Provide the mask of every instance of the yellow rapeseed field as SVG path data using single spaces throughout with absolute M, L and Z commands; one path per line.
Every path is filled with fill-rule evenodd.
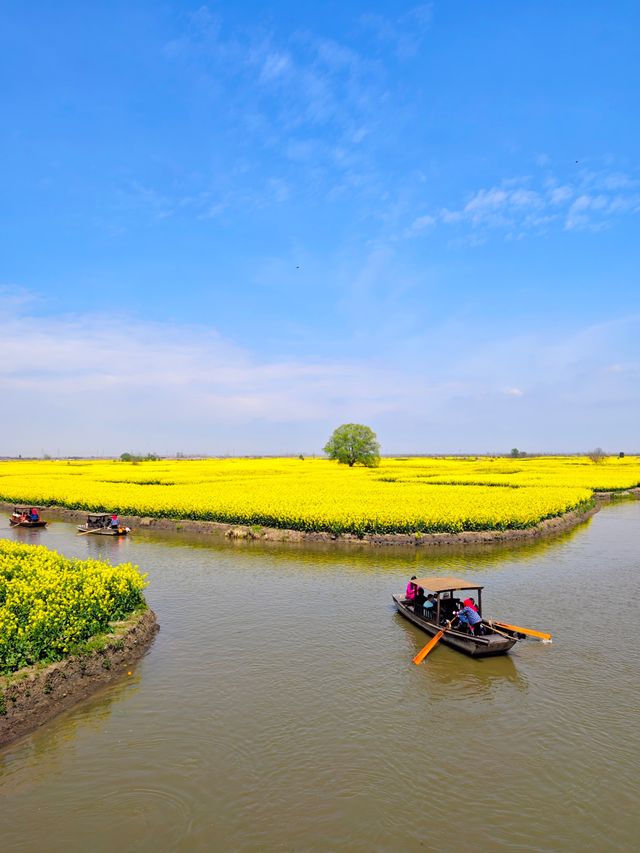
M 350 532 L 360 535 L 369 532 L 443 532 L 523 528 L 573 509 L 590 505 L 594 490 L 621 490 L 640 484 L 640 457 L 612 458 L 599 465 L 584 457 L 546 457 L 526 459 L 456 458 L 433 458 L 383 459 L 379 468 L 348 467 L 322 459 L 225 459 L 128 462 L 110 461 L 25 461 L 0 463 L 0 500 L 51 505 L 145 516 L 199 519 L 315 531 Z
M 25 545 L 0 539 L 0 674 L 6 674 L 39 661 L 53 661 L 68 655 L 81 642 L 106 629 L 110 621 L 120 619 L 145 604 L 142 593 L 146 581 L 132 564 L 123 564 L 116 567 L 101 561 L 68 559 L 42 546 Z

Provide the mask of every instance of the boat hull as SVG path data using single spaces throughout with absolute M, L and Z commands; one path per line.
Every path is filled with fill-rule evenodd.
M 10 526 L 15 527 L 37 528 L 41 528 L 46 527 L 47 523 L 46 521 L 14 521 L 10 518 Z
M 79 532 L 93 535 L 116 536 L 124 536 L 128 535 L 130 531 L 128 529 L 118 530 L 113 530 L 106 528 L 88 528 L 84 525 L 79 525 L 77 529 Z
M 485 636 L 472 636 L 449 628 L 442 637 L 441 642 L 472 657 L 485 657 L 506 654 L 518 640 L 514 637 L 507 637 L 496 634 L 489 634 Z M 399 613 L 432 637 L 442 629 L 436 623 L 424 617 L 419 616 L 409 607 L 403 603 L 404 596 L 394 594 L 392 597 Z

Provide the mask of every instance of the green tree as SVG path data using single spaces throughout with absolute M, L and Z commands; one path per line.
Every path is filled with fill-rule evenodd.
M 357 463 L 370 467 L 376 467 L 380 460 L 380 447 L 375 433 L 367 426 L 359 424 L 349 423 L 340 426 L 335 430 L 327 443 L 324 447 L 324 451 L 330 459 L 335 460 L 350 467 Z

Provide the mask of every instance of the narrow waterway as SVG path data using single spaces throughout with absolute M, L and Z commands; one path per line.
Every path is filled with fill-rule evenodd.
M 638 832 L 637 771 L 639 760 L 637 603 L 640 599 L 640 502 L 607 507 L 570 535 L 535 545 L 454 552 L 331 551 L 221 544 L 138 532 L 126 540 L 76 536 L 74 526 L 59 522 L 42 531 L 0 530 L 2 536 L 45 544 L 67 555 L 136 562 L 149 577 L 148 599 L 162 627 L 148 655 L 135 668 L 132 675 L 0 753 L 0 829 L 2 853 L 113 851 L 368 851 L 452 849 L 549 851 L 636 850 Z M 420 668 L 410 662 L 428 638 L 394 612 L 390 597 L 413 574 L 454 574 L 482 583 L 485 614 L 554 633 L 553 645 L 525 641 L 503 658 L 475 660 L 438 646 Z

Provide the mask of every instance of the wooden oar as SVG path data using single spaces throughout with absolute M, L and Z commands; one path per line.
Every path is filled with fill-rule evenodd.
M 86 534 L 95 532 L 98 528 L 94 529 L 86 530 L 79 530 L 78 533 L 80 535 L 86 535 Z
M 552 642 L 552 635 L 548 633 L 538 631 L 513 625 L 499 621 L 495 621 L 495 624 L 503 628 L 537 638 L 542 640 L 545 642 Z M 492 627 L 494 623 L 492 620 L 487 620 Z
M 444 635 L 444 634 L 451 626 L 451 622 L 448 622 L 429 642 L 426 646 L 421 649 L 413 659 L 413 664 L 419 665 L 424 659 L 440 641 Z
M 494 632 L 506 638 L 518 640 L 518 638 L 506 633 L 497 629 L 494 624 L 491 620 L 483 620 L 484 624 L 488 627 Z

